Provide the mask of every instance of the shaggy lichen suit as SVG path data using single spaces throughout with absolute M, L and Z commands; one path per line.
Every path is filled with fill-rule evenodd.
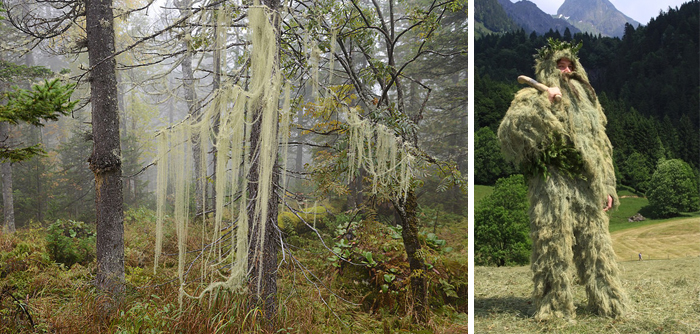
M 585 73 L 574 52 L 569 48 L 552 52 L 536 60 L 536 79 L 545 85 L 560 87 L 562 94 L 562 101 L 550 103 L 546 94 L 533 88 L 522 89 L 516 95 L 498 131 L 503 153 L 507 158 L 523 165 L 527 175 L 530 220 L 533 245 L 531 263 L 534 285 L 535 319 L 542 320 L 554 317 L 575 318 L 575 308 L 571 289 L 574 269 L 581 283 L 586 287 L 589 308 L 601 315 L 615 317 L 625 310 L 625 295 L 622 289 L 608 228 L 608 218 L 603 208 L 610 194 L 616 207 L 618 203 L 612 155 L 612 147 L 605 132 L 606 118 Z M 562 58 L 569 58 L 575 67 L 572 75 L 568 77 L 557 69 L 557 61 Z

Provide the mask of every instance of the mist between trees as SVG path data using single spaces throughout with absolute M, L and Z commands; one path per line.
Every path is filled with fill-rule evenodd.
M 201 297 L 225 289 L 250 295 L 247 307 L 260 307 L 268 319 L 276 318 L 277 269 L 285 263 L 303 272 L 296 245 L 287 245 L 306 225 L 314 233 L 304 236 L 340 263 L 354 263 L 355 259 L 334 251 L 338 227 L 351 234 L 365 223 L 399 230 L 405 265 L 397 268 L 394 290 L 408 305 L 400 311 L 419 323 L 428 322 L 434 277 L 432 253 L 446 247 L 435 232 L 466 220 L 467 114 L 466 3 L 461 1 L 397 3 L 393 1 L 290 2 L 266 1 L 259 3 L 232 1 L 103 2 L 114 14 L 91 22 L 91 2 L 21 1 L 3 1 L 5 42 L 19 52 L 4 52 L 3 57 L 14 63 L 43 64 L 64 82 L 77 84 L 70 101 L 78 101 L 69 115 L 37 127 L 17 123 L 8 130 L 13 141 L 41 145 L 47 154 L 11 164 L 13 204 L 3 209 L 13 210 L 17 229 L 42 228 L 61 219 L 97 225 L 97 272 L 106 272 L 107 289 L 115 299 L 130 276 L 124 273 L 124 254 L 100 254 L 101 236 L 111 235 L 106 244 L 124 248 L 124 231 L 110 229 L 125 223 L 123 211 L 153 212 L 153 249 L 144 250 L 155 277 L 172 268 L 172 235 L 177 235 L 177 272 L 180 307 L 185 297 Z M 442 293 L 455 293 L 454 278 L 442 272 Z M 316 214 L 308 215 L 310 207 L 327 213 L 323 228 L 315 228 Z M 378 275 L 375 259 L 362 265 L 366 275 Z M 19 84 L 20 77 L 12 74 L 6 80 Z M 127 268 L 132 247 L 126 245 Z M 92 32 L 105 33 L 91 39 Z

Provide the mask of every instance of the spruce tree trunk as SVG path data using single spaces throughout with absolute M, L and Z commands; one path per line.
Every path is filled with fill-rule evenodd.
M 294 182 L 295 191 L 301 188 L 302 182 L 302 173 L 304 172 L 303 161 L 303 147 L 302 143 L 304 139 L 303 130 L 299 128 L 297 136 L 297 144 L 295 154 L 295 172 L 298 173 L 295 177 Z M 304 125 L 303 116 L 304 112 L 303 108 L 299 108 L 297 115 L 298 119 L 298 124 Z
M 250 225 L 249 236 L 249 251 L 248 260 L 250 277 L 248 281 L 249 301 L 249 308 L 259 307 L 263 312 L 267 320 L 271 323 L 275 323 L 277 312 L 277 300 L 276 296 L 277 290 L 277 254 L 279 250 L 279 245 L 278 243 L 280 239 L 277 227 L 278 203 L 278 199 L 274 192 L 268 200 L 268 215 L 265 221 L 265 232 L 263 244 L 263 248 L 259 250 L 259 245 L 257 241 L 259 237 L 259 225 L 254 223 Z M 254 177 L 251 173 L 255 180 L 249 180 L 249 196 L 256 196 L 250 199 L 252 200 L 256 199 L 258 194 L 257 183 L 258 183 L 257 172 Z M 252 218 L 255 216 L 255 205 L 251 205 L 253 211 L 249 211 L 249 221 L 253 222 Z M 273 184 L 277 184 L 279 180 L 279 173 L 275 173 Z M 279 169 L 277 162 L 275 165 L 275 172 Z M 258 290 L 258 282 L 261 281 L 260 290 Z M 262 271 L 262 277 L 257 274 Z M 262 270 L 259 266 L 262 265 Z
M 226 42 L 225 40 L 221 41 L 219 39 L 220 28 L 218 24 L 219 15 L 223 15 L 220 8 L 220 4 L 216 3 L 213 8 L 214 12 L 212 16 L 212 23 L 214 27 L 214 36 L 215 40 L 213 56 L 213 72 L 212 91 L 216 94 L 220 87 L 221 83 L 221 73 L 222 55 L 225 48 Z M 215 207 L 216 199 L 217 195 L 215 186 L 216 182 L 216 173 L 218 160 L 217 156 L 218 152 L 216 144 L 216 140 L 220 127 L 220 115 L 218 112 L 212 121 L 213 142 L 212 151 L 212 170 L 211 179 L 212 188 L 211 186 L 212 207 Z M 208 190 L 204 189 L 205 193 Z
M 4 232 L 9 233 L 14 233 L 16 230 L 15 225 L 13 197 L 12 172 L 12 166 L 10 161 L 5 161 L 1 163 L 2 183 L 3 206 L 4 220 Z M 0 141 L 4 141 L 8 147 L 9 145 L 9 124 L 5 122 L 0 122 Z
M 90 71 L 91 92 L 93 143 L 93 152 L 89 159 L 90 167 L 95 177 L 97 234 L 96 250 L 97 268 L 96 284 L 99 289 L 115 297 L 124 291 L 123 199 L 122 195 L 120 133 L 117 95 L 116 62 L 114 58 L 109 58 L 115 53 L 112 5 L 112 0 L 86 0 L 86 25 Z
M 426 267 L 424 257 L 418 237 L 417 220 L 417 203 L 414 189 L 411 187 L 405 199 L 401 197 L 393 201 L 393 203 L 401 218 L 400 223 L 402 226 L 402 236 L 411 272 L 410 277 L 410 281 L 413 300 L 413 307 L 415 320 L 420 323 L 425 323 L 428 319 L 427 288 L 426 279 Z
M 262 249 L 257 241 L 260 233 L 259 224 L 255 224 L 255 205 L 249 205 L 248 213 L 250 222 L 249 239 L 249 252 L 248 259 L 250 276 L 248 281 L 249 303 L 249 308 L 258 307 L 263 310 L 265 317 L 268 321 L 268 325 L 272 325 L 276 322 L 277 310 L 277 255 L 279 248 L 279 237 L 277 225 L 277 218 L 279 199 L 273 191 L 279 181 L 279 165 L 276 160 L 273 170 L 273 180 L 269 198 L 267 199 L 268 213 L 267 217 L 260 217 L 264 220 L 265 230 Z M 248 198 L 254 203 L 261 191 L 259 187 L 261 165 L 259 160 L 260 156 L 255 149 L 261 140 L 261 114 L 267 102 L 260 100 L 253 103 L 252 111 L 253 115 L 252 119 L 256 120 L 251 129 L 251 167 L 248 177 Z M 263 4 L 268 7 L 273 13 L 271 22 L 276 31 L 276 47 L 278 51 L 273 68 L 273 77 L 278 70 L 279 72 L 280 18 L 278 11 L 280 4 L 279 0 L 264 0 Z
M 187 42 L 183 45 L 187 50 L 184 55 L 181 65 L 181 69 L 183 77 L 183 81 L 184 97 L 188 107 L 188 111 L 193 122 L 198 122 L 201 117 L 201 108 L 196 94 L 195 85 L 194 72 L 192 66 L 192 50 Z M 204 207 L 205 187 L 206 181 L 201 179 L 202 171 L 201 139 L 198 133 L 192 133 L 191 138 L 195 180 L 195 214 L 205 213 L 206 209 Z M 191 9 L 191 1 L 187 0 L 174 1 L 174 3 L 179 11 L 181 16 L 190 15 Z M 190 36 L 190 31 L 186 31 L 185 34 Z M 203 221 L 206 218 L 202 216 Z

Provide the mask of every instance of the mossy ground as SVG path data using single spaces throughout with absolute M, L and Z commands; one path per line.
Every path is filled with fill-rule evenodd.
M 341 276 L 339 270 L 327 259 L 330 255 L 317 237 L 310 237 L 311 233 L 295 236 L 296 242 L 286 245 L 293 249 L 294 259 L 289 255 L 279 257 L 281 265 L 278 274 L 278 321 L 271 326 L 266 326 L 258 310 L 247 311 L 245 298 L 238 294 L 222 291 L 199 300 L 185 298 L 181 310 L 178 300 L 176 233 L 166 230 L 161 260 L 157 272 L 153 273 L 153 253 L 155 242 L 155 218 L 150 211 L 137 210 L 127 213 L 125 220 L 125 256 L 127 291 L 111 312 L 97 312 L 107 298 L 95 290 L 93 283 L 96 269 L 94 261 L 84 265 L 76 264 L 69 268 L 53 262 L 46 255 L 45 228 L 37 224 L 31 229 L 23 229 L 12 235 L 0 234 L 0 293 L 0 333 L 247 333 L 465 333 L 467 329 L 466 302 L 433 300 L 430 321 L 422 325 L 414 325 L 409 314 L 411 305 L 381 304 L 376 307 L 366 307 L 368 298 L 372 298 L 368 282 Z M 447 224 L 436 229 L 438 238 L 446 239 L 455 250 L 443 254 L 435 253 L 444 264 L 436 269 L 447 268 L 463 276 L 463 286 L 457 293 L 466 295 L 466 233 L 457 234 L 453 231 L 467 229 L 465 219 L 461 222 Z M 192 232 L 187 249 L 197 249 L 201 244 Z M 330 229 L 320 232 L 331 245 L 335 241 Z M 443 285 L 436 280 L 433 284 L 434 289 L 442 289 Z M 461 282 L 458 277 L 452 280 L 453 285 Z

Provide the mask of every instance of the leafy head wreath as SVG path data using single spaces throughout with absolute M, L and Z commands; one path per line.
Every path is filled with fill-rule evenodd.
M 577 57 L 578 51 L 582 48 L 583 44 L 580 40 L 577 44 L 574 40 L 572 43 L 565 41 L 561 41 L 550 37 L 547 39 L 547 43 L 548 44 L 537 50 L 538 53 L 534 57 L 543 60 L 548 58 L 558 51 L 569 49 L 572 56 Z

